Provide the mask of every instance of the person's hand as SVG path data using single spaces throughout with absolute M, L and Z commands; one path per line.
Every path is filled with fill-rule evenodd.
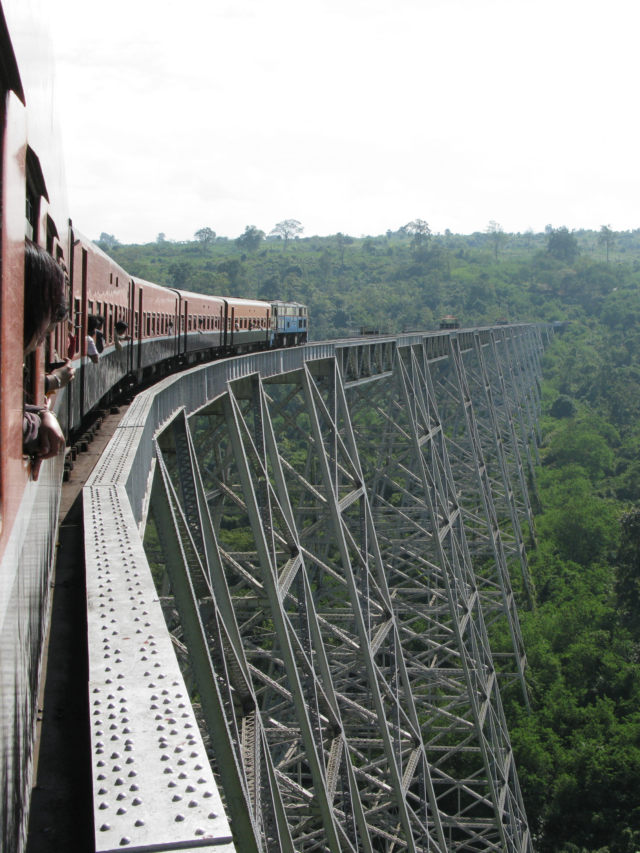
M 73 380 L 75 372 L 75 368 L 73 367 L 70 359 L 65 359 L 65 364 L 61 367 L 57 368 L 51 372 L 51 375 L 55 376 L 58 382 L 58 389 L 64 388 Z
M 54 458 L 65 445 L 65 438 L 56 417 L 50 411 L 44 411 L 41 415 L 41 425 L 38 431 L 38 448 L 35 455 L 41 459 Z

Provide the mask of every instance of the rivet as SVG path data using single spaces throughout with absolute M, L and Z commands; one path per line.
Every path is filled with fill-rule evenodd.
M 126 798 L 127 795 L 126 794 L 121 792 L 122 793 L 119 793 L 116 799 L 119 801 L 120 801 Z
M 180 758 L 178 762 L 178 765 L 182 766 L 182 765 L 186 764 L 186 760 L 184 758 Z
M 208 816 L 209 819 L 214 819 L 218 817 L 217 813 L 214 812 L 210 812 Z
M 192 808 L 196 807 L 200 804 L 195 800 L 191 800 L 189 803 L 189 807 Z
M 173 802 L 177 802 L 182 800 L 182 795 L 178 794 L 175 794 L 172 799 Z
M 175 819 L 176 822 L 179 822 L 184 821 L 185 818 L 184 815 L 180 814 L 178 814 Z
M 101 781 L 105 779 L 106 778 L 104 774 L 99 774 L 97 777 L 98 780 Z
M 99 808 L 102 810 L 107 809 L 109 806 L 110 805 L 106 802 L 102 802 L 101 804 L 100 802 Z
M 205 798 L 209 798 L 214 795 L 209 791 L 205 791 L 203 795 Z
M 123 785 L 124 784 L 124 780 L 121 778 L 119 777 L 116 779 L 114 784 L 117 786 Z
M 198 784 L 203 784 L 207 782 L 207 780 L 206 779 L 201 777 L 197 780 Z
M 168 784 L 168 787 L 172 788 L 177 786 L 177 784 L 175 781 L 171 780 Z
M 111 759 L 117 759 L 121 757 L 119 753 L 115 752 L 113 752 L 111 756 Z
M 145 821 L 141 819 L 136 821 L 135 826 L 139 827 L 144 826 L 145 822 Z
M 111 826 L 107 823 L 105 823 L 100 827 L 101 831 L 107 831 L 111 829 Z
M 174 772 L 172 768 L 171 767 L 167 767 L 164 769 L 164 773 L 167 774 L 171 774 Z
M 188 793 L 192 793 L 196 791 L 196 789 L 191 785 L 190 785 L 186 787 L 186 792 Z
M 198 836 L 204 835 L 204 830 L 199 828 L 195 830 L 195 835 Z
M 174 752 L 177 753 L 181 753 L 183 752 L 183 748 L 179 746 L 175 748 Z
M 105 766 L 105 762 L 103 760 L 99 760 L 97 764 L 98 767 L 102 767 Z
M 129 789 L 131 791 L 137 791 L 139 790 L 139 786 L 135 783 L 131 785 Z
M 103 796 L 107 794 L 108 793 L 107 789 L 103 788 L 100 788 L 100 790 L 98 792 L 99 795 Z
M 132 801 L 132 805 L 137 806 L 141 804 L 142 804 L 142 800 L 138 797 L 137 797 Z
M 126 836 L 125 836 L 121 839 L 120 843 L 122 846 L 127 845 L 130 843 L 130 838 Z
M 194 769 L 196 770 L 200 770 L 202 769 L 202 765 L 198 764 L 196 764 Z
M 170 757 L 168 755 L 164 754 L 161 757 L 161 761 L 165 761 L 170 760 Z M 180 763 L 179 761 L 178 763 Z M 182 763 L 184 763 L 183 761 Z
M 117 810 L 117 814 L 120 815 L 125 814 L 127 811 L 127 809 L 123 807 L 121 807 Z

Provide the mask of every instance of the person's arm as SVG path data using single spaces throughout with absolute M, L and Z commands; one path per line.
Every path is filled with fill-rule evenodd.
M 42 459 L 46 459 L 55 457 L 65 445 L 65 438 L 57 419 L 52 412 L 46 410 L 41 413 L 41 425 L 38 434 L 38 448 L 35 454 Z
M 67 386 L 74 379 L 75 369 L 71 364 L 70 360 L 66 359 L 64 365 L 52 371 L 45 378 L 45 392 L 49 394 Z

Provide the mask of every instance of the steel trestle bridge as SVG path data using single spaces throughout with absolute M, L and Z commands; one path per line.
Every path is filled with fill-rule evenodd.
M 214 362 L 166 379 L 135 399 L 84 490 L 96 850 L 190 850 L 208 846 L 245 853 L 510 851 L 527 853 L 533 849 L 500 694 L 515 689 L 527 705 L 526 660 L 516 605 L 534 606 L 524 543 L 535 538 L 529 492 L 538 455 L 541 357 L 552 331 L 544 325 L 516 325 L 336 341 Z

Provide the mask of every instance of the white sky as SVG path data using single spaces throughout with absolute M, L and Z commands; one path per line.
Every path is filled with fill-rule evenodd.
M 94 239 L 104 230 L 124 242 L 147 242 L 163 231 L 168 238 L 188 239 L 203 225 L 234 238 L 250 223 L 268 232 L 282 218 L 300 219 L 306 234 L 380 234 L 420 217 L 435 231 L 473 232 L 497 219 L 507 231 L 542 230 L 546 224 L 596 228 L 606 223 L 619 230 L 640 227 L 636 201 L 640 197 L 638 84 L 640 4 L 634 0 L 290 0 L 88 0 L 57 0 L 53 17 L 59 109 L 64 141 L 71 216 L 75 225 Z

